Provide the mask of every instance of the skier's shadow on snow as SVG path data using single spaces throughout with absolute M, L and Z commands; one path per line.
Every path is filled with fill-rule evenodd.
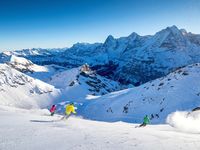
M 30 120 L 30 122 L 43 123 L 50 123 L 55 121 L 52 120 L 47 121 L 43 120 Z

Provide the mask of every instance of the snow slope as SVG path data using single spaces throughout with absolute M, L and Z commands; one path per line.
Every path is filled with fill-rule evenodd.
M 86 100 L 87 95 L 91 95 L 98 96 L 107 94 L 111 92 L 119 90 L 122 88 L 119 83 L 105 78 L 100 76 L 94 72 L 89 68 L 89 71 L 82 71 L 82 69 L 85 65 L 82 66 L 77 68 L 70 69 L 66 71 L 57 74 L 51 77 L 51 79 L 47 82 L 50 84 L 62 90 L 63 96 L 63 100 L 60 101 L 71 101 L 82 102 Z
M 49 79 L 50 77 L 59 72 L 66 70 L 66 68 L 60 66 L 54 65 L 48 65 L 40 66 L 42 65 L 37 65 L 33 63 L 29 60 L 23 57 L 18 57 L 14 55 L 11 55 L 10 60 L 6 62 L 8 65 L 17 70 L 21 72 L 25 73 L 30 76 L 37 79 L 44 81 L 50 80 Z
M 22 72 L 47 72 L 47 68 L 43 67 L 45 66 L 40 66 L 32 63 L 31 61 L 26 59 L 27 58 L 20 57 L 14 56 L 16 55 L 11 55 L 10 61 L 7 63 L 10 65 L 14 68 Z
M 195 64 L 182 68 L 170 74 L 165 77 L 154 80 L 142 85 L 138 87 L 133 88 L 111 93 L 96 99 L 92 101 L 84 106 L 80 113 L 83 114 L 84 117 L 97 120 L 110 121 L 116 121 L 121 120 L 129 122 L 142 122 L 143 118 L 146 114 L 152 119 L 150 123 L 164 123 L 168 115 L 169 114 L 177 110 L 181 111 L 186 110 L 191 110 L 199 106 L 200 106 L 200 85 L 198 81 L 200 80 L 200 64 Z
M 4 105 L 8 106 L 19 107 L 28 109 L 31 108 L 42 108 L 46 107 L 52 103 L 59 95 L 60 91 L 56 89 L 52 86 L 41 81 L 30 77 L 16 70 L 5 64 L 0 64 L 0 105 Z
M 69 149 L 72 150 L 132 150 L 157 150 L 175 150 L 179 149 L 184 150 L 200 150 L 200 139 L 198 134 L 182 133 L 175 129 L 167 125 L 151 125 L 144 128 L 134 128 L 135 125 L 126 123 L 119 122 L 113 123 L 99 122 L 80 119 L 71 117 L 66 121 L 57 121 L 59 116 L 50 117 L 50 116 L 39 115 L 28 112 L 17 110 L 13 112 L 8 112 L 0 107 L 0 114 L 1 118 L 0 127 L 0 149 L 3 150 L 56 150 L 54 149 L 65 150 Z

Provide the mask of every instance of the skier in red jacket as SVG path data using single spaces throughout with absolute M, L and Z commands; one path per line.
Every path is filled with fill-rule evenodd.
M 51 114 L 52 117 L 54 115 L 56 108 L 55 104 L 54 106 L 53 104 L 50 110 Z

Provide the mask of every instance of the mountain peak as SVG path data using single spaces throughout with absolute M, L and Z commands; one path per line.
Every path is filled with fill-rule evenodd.
M 115 43 L 115 39 L 114 38 L 112 35 L 109 35 L 105 41 L 104 44 L 109 45 Z
M 178 29 L 179 28 L 175 25 L 173 25 L 166 28 L 174 29 Z
M 140 36 L 135 32 L 131 33 L 128 37 L 130 38 L 134 38 L 138 36 Z
M 111 35 L 109 35 L 106 40 L 107 41 L 111 41 L 115 40 L 113 36 Z
M 163 29 L 171 32 L 176 33 L 180 32 L 180 31 L 177 26 L 173 25 L 174 26 L 168 27 L 165 29 Z
M 172 34 L 172 35 L 177 37 L 175 38 L 179 38 L 183 36 L 182 31 L 181 33 L 181 29 L 180 31 L 175 25 L 168 27 L 156 33 L 156 34 L 159 39 L 162 37 L 163 37 L 162 40 L 164 37 L 164 40 L 167 36 L 168 38 L 168 35 Z

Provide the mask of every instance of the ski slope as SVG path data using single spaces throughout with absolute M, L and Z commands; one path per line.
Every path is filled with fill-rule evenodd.
M 165 123 L 168 115 L 173 112 L 178 111 L 190 111 L 195 108 L 200 106 L 200 85 L 198 81 L 200 80 L 200 64 L 198 63 L 196 64 L 190 65 L 175 71 L 164 77 L 154 80 L 142 85 L 137 87 L 111 93 L 92 100 L 91 102 L 85 105 L 81 112 L 84 117 L 91 119 L 105 121 L 123 121 L 136 123 L 141 122 L 144 116 L 147 115 L 151 118 L 151 123 Z
M 150 125 L 144 128 L 135 128 L 135 124 L 124 123 L 122 122 L 110 123 L 85 120 L 78 118 L 72 117 L 67 120 L 63 121 L 58 121 L 60 116 L 55 116 L 53 117 L 47 116 L 48 112 L 44 110 L 34 110 L 30 111 L 26 110 L 10 108 L 10 109 L 1 106 L 0 109 L 1 122 L 0 123 L 0 150 L 57 150 L 55 149 L 63 150 L 115 150 L 157 150 L 179 150 L 177 149 L 186 150 L 200 150 L 200 141 L 199 134 L 182 133 L 168 125 Z

